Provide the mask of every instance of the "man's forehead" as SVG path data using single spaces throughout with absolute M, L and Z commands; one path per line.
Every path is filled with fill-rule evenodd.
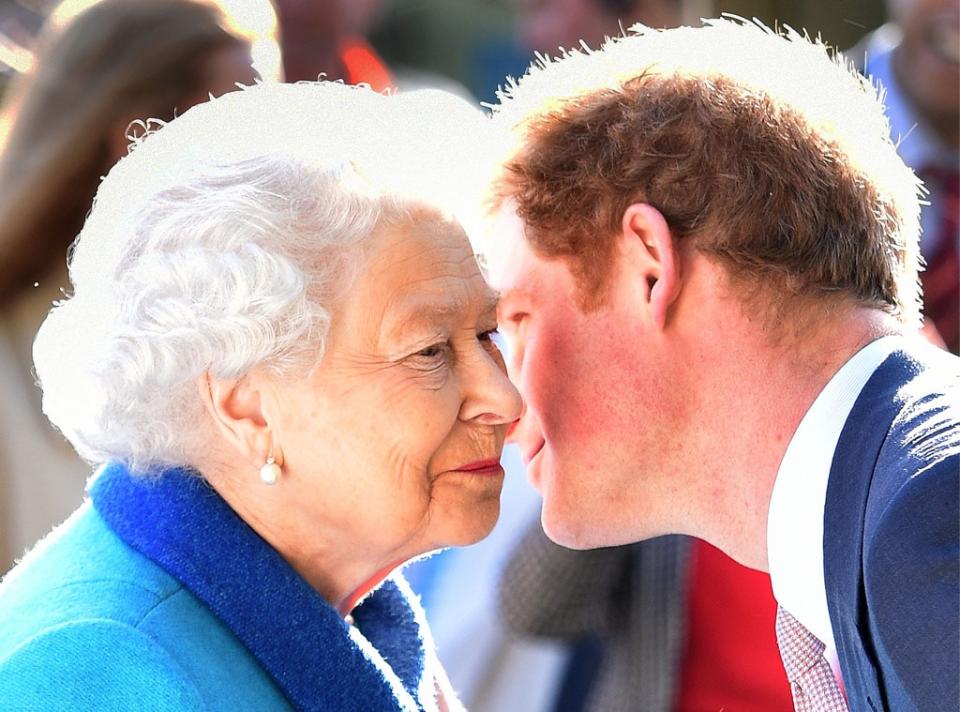
M 518 215 L 513 201 L 505 201 L 495 217 L 487 251 L 484 256 L 487 278 L 493 288 L 504 298 L 509 298 L 516 293 L 528 290 L 533 277 L 533 273 L 539 260 L 530 248 L 525 235 L 524 223 Z

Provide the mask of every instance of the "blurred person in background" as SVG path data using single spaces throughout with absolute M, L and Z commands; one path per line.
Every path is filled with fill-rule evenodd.
M 452 81 L 461 88 L 454 88 L 454 93 L 467 93 L 482 102 L 495 100 L 495 91 L 508 75 L 515 76 L 523 71 L 529 60 L 528 55 L 517 47 L 512 0 L 486 0 L 482 2 L 451 2 L 447 0 L 372 0 L 372 4 L 380 6 L 380 12 L 366 17 L 376 17 L 368 26 L 370 40 L 387 62 L 401 87 L 412 85 L 437 85 L 443 89 L 446 82 Z M 369 6 L 371 2 L 362 2 L 361 6 Z
M 929 192 L 927 204 L 921 206 L 921 251 L 927 268 L 920 275 L 924 293 L 924 314 L 927 326 L 935 328 L 946 347 L 955 354 L 960 353 L 960 272 L 958 268 L 958 245 L 960 241 L 960 74 L 960 5 L 954 0 L 887 0 L 890 22 L 867 36 L 846 54 L 860 70 L 881 84 L 886 93 L 884 101 L 891 126 L 891 135 L 903 160 L 922 178 Z
M 639 22 L 653 28 L 677 27 L 682 22 L 684 0 L 516 0 L 518 15 L 518 31 L 521 43 L 530 49 L 552 55 L 561 47 L 568 49 L 579 47 L 582 41 L 590 47 L 599 47 L 606 37 L 619 35 L 622 29 Z
M 390 70 L 364 36 L 380 10 L 381 0 L 272 0 L 277 16 L 285 81 L 314 81 L 322 77 L 329 80 L 341 80 L 348 84 L 369 84 L 374 90 L 381 91 L 395 84 Z
M 25 3 L 21 0 L 7 1 L 0 4 L 0 97 L 8 87 L 9 81 L 18 75 L 28 72 L 32 64 L 33 58 L 28 48 L 38 34 L 47 14 L 46 9 L 39 3 Z
M 0 401 L 0 570 L 5 571 L 16 557 L 79 504 L 89 469 L 42 417 L 30 356 L 34 334 L 54 301 L 67 291 L 66 254 L 88 213 L 101 178 L 127 151 L 131 122 L 149 118 L 170 119 L 197 103 L 256 81 L 252 55 L 259 55 L 264 79 L 276 79 L 277 63 L 270 63 L 273 14 L 267 1 L 207 2 L 203 0 L 105 0 L 98 2 L 68 0 L 54 12 L 36 44 L 33 68 L 15 81 L 5 98 L 0 163 L 0 390 L 5 395 Z
M 468 100 L 475 100 L 465 87 L 445 74 L 386 62 L 367 37 L 383 22 L 387 8 L 383 0 L 272 0 L 278 14 L 279 36 L 282 48 L 284 71 L 287 81 L 315 80 L 320 77 L 352 84 L 366 84 L 377 91 L 392 89 L 407 91 L 427 88 L 440 89 Z M 424 33 L 419 26 L 416 40 L 422 44 L 425 40 Z

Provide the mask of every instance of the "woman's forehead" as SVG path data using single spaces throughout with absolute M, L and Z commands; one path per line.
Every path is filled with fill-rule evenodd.
M 482 277 L 470 244 L 460 226 L 452 222 L 431 219 L 385 229 L 379 237 L 357 284 L 358 296 L 369 311 L 378 313 L 385 326 L 388 321 L 397 323 L 428 320 L 438 321 L 495 311 L 497 296 Z

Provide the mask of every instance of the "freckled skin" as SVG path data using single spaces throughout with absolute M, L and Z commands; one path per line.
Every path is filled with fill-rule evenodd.
M 498 516 L 502 475 L 481 475 L 455 471 L 459 466 L 500 457 L 507 425 L 519 415 L 520 398 L 507 379 L 502 359 L 488 333 L 496 328 L 495 299 L 478 270 L 471 247 L 460 228 L 431 215 L 419 215 L 412 225 L 384 228 L 375 235 L 360 276 L 334 310 L 325 358 L 310 377 L 283 385 L 276 398 L 283 406 L 275 437 L 283 445 L 285 487 L 295 492 L 300 512 L 292 518 L 303 531 L 287 539 L 310 542 L 302 556 L 319 560 L 338 548 L 337 558 L 360 563 L 371 573 L 439 547 L 474 543 L 490 532 Z M 423 317 L 435 307 L 448 311 Z
M 500 223 L 497 237 L 514 245 L 504 264 L 495 270 L 493 286 L 502 292 L 499 314 L 500 328 L 510 346 L 508 371 L 525 399 L 524 414 L 511 436 L 528 459 L 543 442 L 543 449 L 528 464 L 528 478 L 544 496 L 543 525 L 552 539 L 571 548 L 584 548 L 636 541 L 639 529 L 654 531 L 661 525 L 662 502 L 670 500 L 682 474 L 670 472 L 671 450 L 680 446 L 673 435 L 671 423 L 688 421 L 694 405 L 678 399 L 671 388 L 672 368 L 654 362 L 643 345 L 649 334 L 621 305 L 630 301 L 614 297 L 609 305 L 588 314 L 580 311 L 575 280 L 563 261 L 543 259 L 531 251 L 514 216 Z

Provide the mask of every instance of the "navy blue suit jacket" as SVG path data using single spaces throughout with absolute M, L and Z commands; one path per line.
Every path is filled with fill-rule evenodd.
M 960 516 L 960 359 L 937 350 L 904 345 L 881 364 L 863 389 L 845 425 L 833 459 L 826 500 L 824 524 L 824 571 L 830 617 L 851 710 L 934 711 L 957 710 L 960 703 Z

